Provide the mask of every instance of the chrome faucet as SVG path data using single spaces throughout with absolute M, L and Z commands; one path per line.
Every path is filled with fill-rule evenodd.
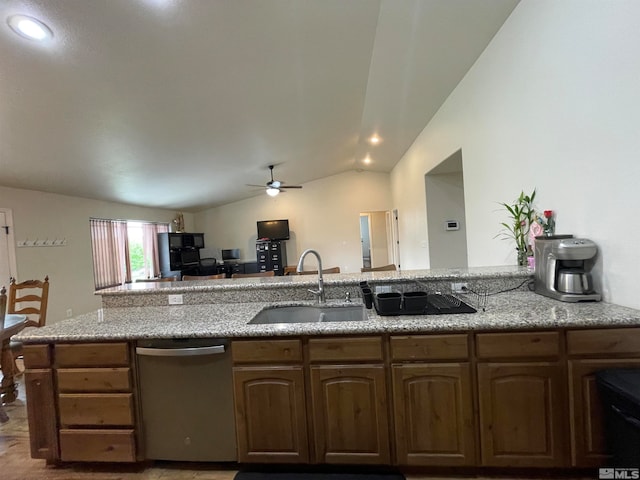
M 318 267 L 318 290 L 309 289 L 309 292 L 313 293 L 317 298 L 318 303 L 322 304 L 326 303 L 323 282 L 322 263 L 321 258 L 319 254 L 316 250 L 311 249 L 307 249 L 301 254 L 296 270 L 299 273 L 303 271 L 303 267 L 305 256 L 311 253 L 315 255 L 317 259 Z

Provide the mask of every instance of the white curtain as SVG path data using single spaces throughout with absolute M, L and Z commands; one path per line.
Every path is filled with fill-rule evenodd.
M 145 258 L 144 267 L 144 274 L 146 278 L 151 278 L 156 277 L 160 274 L 160 270 L 158 248 L 158 233 L 168 232 L 169 228 L 168 224 L 146 223 L 142 225 L 142 235 L 144 258 Z

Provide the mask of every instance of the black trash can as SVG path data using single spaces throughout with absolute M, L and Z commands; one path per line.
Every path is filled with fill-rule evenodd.
M 596 382 L 604 412 L 605 431 L 607 446 L 612 456 L 611 464 L 606 466 L 621 467 L 640 467 L 640 369 L 620 369 L 603 370 L 596 373 Z

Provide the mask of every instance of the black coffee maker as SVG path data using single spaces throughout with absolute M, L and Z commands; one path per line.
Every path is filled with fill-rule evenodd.
M 593 241 L 587 239 L 575 238 L 571 235 L 558 235 L 556 236 L 540 236 L 535 238 L 534 252 L 535 260 L 535 292 L 564 302 L 601 301 L 601 295 L 594 291 L 591 272 L 597 253 L 597 247 Z

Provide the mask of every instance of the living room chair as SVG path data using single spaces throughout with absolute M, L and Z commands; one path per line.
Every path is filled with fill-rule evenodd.
M 49 278 L 47 275 L 43 281 L 37 280 L 28 280 L 23 282 L 17 283 L 14 277 L 11 278 L 7 303 L 7 312 L 13 314 L 23 314 L 27 316 L 26 327 L 43 327 L 46 323 L 49 288 Z M 14 372 L 18 375 L 22 373 L 17 367 L 15 363 L 16 359 L 22 356 L 22 343 L 11 339 L 10 348 L 14 361 Z
M 396 265 L 394 264 L 390 264 L 388 265 L 377 267 L 363 267 L 361 268 L 361 272 L 365 272 L 386 271 L 396 271 Z
M 232 274 L 231 278 L 238 278 L 259 277 L 271 277 L 275 276 L 275 272 L 273 271 L 267 271 L 265 272 L 247 273 L 241 274 L 243 273 L 236 273 Z
M 283 272 L 285 276 L 288 275 L 294 275 L 298 273 L 296 271 L 297 267 L 298 266 L 294 265 L 292 266 L 285 266 L 284 268 L 284 272 Z
M 224 273 L 220 273 L 222 274 L 202 275 L 183 275 L 182 278 L 183 281 L 188 280 L 197 280 L 218 279 L 222 279 L 226 278 L 226 274 Z
M 0 321 L 3 323 L 0 323 L 0 330 L 4 328 L 4 319 L 6 312 L 7 299 L 5 286 L 4 285 L 0 291 Z M 0 424 L 7 422 L 9 418 L 1 402 L 0 403 Z
M 340 273 L 341 273 L 340 267 L 330 267 L 332 268 L 323 269 L 322 272 L 323 274 Z M 307 271 L 297 272 L 297 273 L 301 275 L 313 275 L 318 273 L 318 271 L 316 270 L 305 270 Z

